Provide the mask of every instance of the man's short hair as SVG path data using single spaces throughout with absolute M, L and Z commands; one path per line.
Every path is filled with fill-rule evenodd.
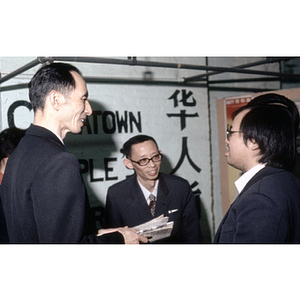
M 243 133 L 243 137 L 245 145 L 249 141 L 255 141 L 258 145 L 262 156 L 259 160 L 260 163 L 264 163 L 269 166 L 291 170 L 293 169 L 295 162 L 296 149 L 294 125 L 294 120 L 288 108 L 281 105 L 267 105 L 263 106 L 258 106 L 251 108 L 246 106 L 239 110 L 239 113 L 245 109 L 251 109 L 242 119 L 240 125 L 240 129 Z
M 286 107 L 290 112 L 292 116 L 294 124 L 295 135 L 295 139 L 296 138 L 298 134 L 299 124 L 299 111 L 294 101 L 293 101 L 282 95 L 281 95 L 274 93 L 265 93 L 267 94 L 263 94 L 256 97 L 247 104 L 247 107 L 252 107 L 268 105 L 281 105 Z
M 75 80 L 70 72 L 72 71 L 76 72 L 81 76 L 81 72 L 74 66 L 70 64 L 60 63 L 51 63 L 53 64 L 46 65 L 40 68 L 33 77 L 29 83 L 29 98 L 31 102 L 34 112 L 37 108 L 43 110 L 46 97 L 53 89 L 65 95 L 66 95 L 71 91 L 75 89 Z
M 14 127 L 12 128 L 8 128 L 4 130 L 0 133 L 0 161 L 4 158 L 9 157 L 14 150 L 17 146 L 22 138 L 23 138 L 25 134 L 25 130 L 20 129 L 18 128 Z
M 158 147 L 157 143 L 153 137 L 146 135 L 137 135 L 131 138 L 123 144 L 123 148 L 121 150 L 122 154 L 123 153 L 126 158 L 130 158 L 131 157 L 132 145 L 133 145 L 145 142 L 145 141 L 149 141 L 149 140 L 154 142 L 157 147 L 158 149 Z

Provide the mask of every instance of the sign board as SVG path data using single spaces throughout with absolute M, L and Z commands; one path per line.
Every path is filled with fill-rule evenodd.
M 89 94 L 89 101 L 93 110 L 93 114 L 89 116 L 81 134 L 75 135 L 69 133 L 64 141 L 67 149 L 77 157 L 80 163 L 81 170 L 86 186 L 91 206 L 100 213 L 105 205 L 107 188 L 113 184 L 124 179 L 134 173 L 123 165 L 123 157 L 120 151 L 124 142 L 133 136 L 139 134 L 145 134 L 153 136 L 156 140 L 164 156 L 161 166 L 161 171 L 180 176 L 188 180 L 194 193 L 198 198 L 198 203 L 201 208 L 201 215 L 203 232 L 207 241 L 211 240 L 213 213 L 211 209 L 212 198 L 211 191 L 211 179 L 209 133 L 209 121 L 206 89 L 192 87 L 121 84 L 87 83 Z M 24 129 L 28 128 L 33 121 L 33 113 L 28 96 L 27 84 L 37 69 L 36 67 L 22 75 L 10 80 L 1 86 L 1 130 L 13 126 Z M 108 75 L 108 71 L 101 65 L 73 63 L 82 71 L 84 77 Z M 155 76 L 164 76 L 165 70 L 159 68 Z M 173 71 L 177 77 L 178 70 Z M 131 71 L 133 67 L 129 67 Z

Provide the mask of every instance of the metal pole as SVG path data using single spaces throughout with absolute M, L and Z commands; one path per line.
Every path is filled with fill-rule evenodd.
M 271 63 L 280 62 L 283 60 L 289 60 L 292 58 L 284 58 L 280 57 L 282 58 L 268 58 L 264 60 L 259 61 L 246 64 L 240 65 L 239 65 L 233 68 L 246 68 L 260 65 L 265 64 Z M 224 72 L 209 72 L 211 73 L 200 74 L 202 75 L 197 75 L 197 79 L 199 80 L 204 77 L 209 77 L 207 76 L 215 75 L 223 73 Z M 185 78 L 185 81 L 190 81 L 188 80 L 193 79 L 194 76 L 192 77 Z M 295 58 L 297 57 L 292 57 Z
M 210 79 L 209 84 L 217 84 L 232 83 L 249 82 L 263 82 L 278 81 L 278 78 L 272 77 L 261 77 L 257 78 L 251 78 L 239 79 L 221 80 L 211 80 Z M 300 81 L 300 79 L 297 79 L 299 80 L 295 80 L 298 82 Z M 187 82 L 189 82 L 188 80 Z
M 5 76 L 2 78 L 0 78 L 0 84 L 1 84 L 6 81 L 28 70 L 32 68 L 41 63 L 42 62 L 38 59 L 36 59 L 18 69 Z
M 93 77 L 84 77 L 86 83 L 94 83 L 115 84 L 126 84 L 141 85 L 162 86 L 179 86 L 192 87 L 205 88 L 207 87 L 206 83 L 197 83 L 180 81 L 164 80 L 153 80 L 137 79 L 115 78 Z
M 135 65 L 136 60 L 135 58 L 126 60 L 122 59 L 105 58 L 97 57 L 52 57 L 51 59 L 54 61 L 66 61 L 70 62 L 89 63 L 94 63 L 111 64 L 130 65 Z M 39 58 L 42 59 L 44 58 Z
M 273 76 L 278 77 L 283 77 L 300 78 L 300 74 L 295 74 L 272 72 L 255 70 L 251 70 L 236 68 L 218 67 L 197 65 L 183 64 L 168 63 L 145 61 L 138 61 L 135 57 L 131 60 L 113 59 L 108 58 L 88 57 L 54 57 L 51 59 L 58 61 L 88 62 L 92 63 L 115 64 L 131 65 L 155 67 L 188 69 L 197 70 L 216 71 L 220 72 L 241 73 L 257 75 Z M 193 77 L 187 78 L 191 81 L 197 81 L 200 76 L 202 77 L 203 75 L 199 75 Z

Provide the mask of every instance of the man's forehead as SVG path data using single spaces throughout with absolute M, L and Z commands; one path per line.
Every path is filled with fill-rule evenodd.
M 131 147 L 132 152 L 140 152 L 144 150 L 142 149 L 148 149 L 146 150 L 150 149 L 157 150 L 157 147 L 155 143 L 151 140 L 148 140 L 137 144 L 133 144 Z
M 244 117 L 251 109 L 246 109 L 242 111 L 236 115 L 230 127 L 231 130 L 234 127 L 238 127 L 238 129 L 240 125 L 242 120 Z
M 80 74 L 74 71 L 70 71 L 70 72 L 72 75 L 76 83 L 76 87 L 81 87 L 83 90 L 84 94 L 87 98 L 88 94 L 88 92 L 85 80 L 83 78 Z
M 75 81 L 78 81 L 82 83 L 84 82 L 85 85 L 85 81 L 82 76 L 78 73 L 74 71 L 70 71 L 70 72 L 73 77 Z

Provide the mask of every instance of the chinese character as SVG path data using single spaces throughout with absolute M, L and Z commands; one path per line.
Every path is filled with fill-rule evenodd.
M 183 141 L 182 145 L 182 149 L 181 156 L 177 164 L 173 170 L 172 169 L 171 174 L 173 174 L 179 169 L 183 162 L 185 157 L 186 156 L 191 166 L 199 173 L 200 173 L 201 169 L 194 163 L 190 157 L 189 153 L 188 152 L 187 141 L 187 137 L 183 137 L 182 140 Z
M 181 127 L 181 132 L 186 126 L 186 117 L 199 117 L 198 113 L 192 114 L 186 114 L 186 111 L 184 110 L 180 110 L 180 114 L 167 114 L 168 117 L 180 117 Z
M 168 98 L 169 100 L 173 99 L 174 101 L 174 107 L 176 107 L 178 106 L 178 102 L 182 102 L 183 104 L 183 106 L 194 106 L 196 105 L 196 101 L 193 96 L 191 102 L 188 101 L 188 99 L 194 93 L 190 92 L 187 94 L 185 89 L 183 89 L 182 92 L 182 99 L 180 100 L 178 100 L 178 96 L 180 92 L 179 90 L 176 90 L 170 98 Z

